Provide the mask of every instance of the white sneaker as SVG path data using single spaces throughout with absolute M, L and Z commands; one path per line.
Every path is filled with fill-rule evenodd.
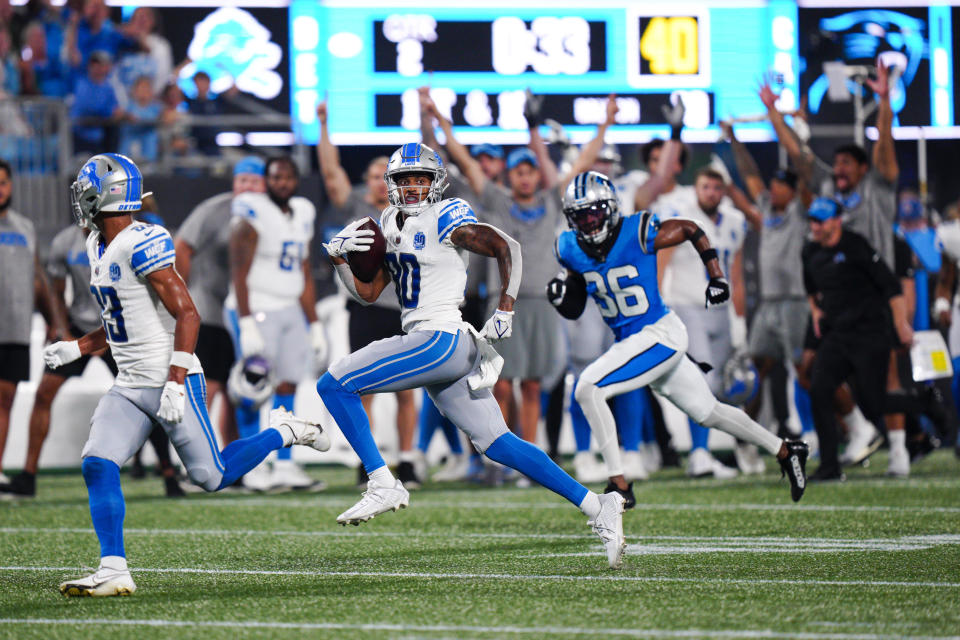
M 272 409 L 269 415 L 269 427 L 277 430 L 283 436 L 285 448 L 295 444 L 308 446 L 319 451 L 328 451 L 331 445 L 329 437 L 320 425 L 303 419 L 282 408 Z
M 890 448 L 889 462 L 886 475 L 896 477 L 908 477 L 910 470 L 910 457 L 905 447 Z
M 649 442 L 640 444 L 639 451 L 643 461 L 644 469 L 650 474 L 654 473 L 661 470 L 663 461 L 661 452 L 659 446 L 656 442 Z
M 747 443 L 737 443 L 734 450 L 734 456 L 738 467 L 741 472 L 746 475 L 762 475 L 767 469 L 756 445 Z
M 882 438 L 874 425 L 865 420 L 857 425 L 852 426 L 848 444 L 843 453 L 839 458 L 839 462 L 843 465 L 855 465 L 864 461 L 877 450 L 882 443 Z
M 624 497 L 617 492 L 598 495 L 601 506 L 600 512 L 594 520 L 588 521 L 593 530 L 600 538 L 606 552 L 609 566 L 613 569 L 620 569 L 626 545 L 622 524 L 622 515 L 624 511 Z
M 686 472 L 688 476 L 695 478 L 703 477 L 711 475 L 716 478 L 721 479 L 727 479 L 735 477 L 739 474 L 736 470 L 726 466 L 715 459 L 710 452 L 703 448 L 697 448 L 692 451 L 688 457 L 687 468 Z
M 129 596 L 137 590 L 129 570 L 118 570 L 105 567 L 101 567 L 94 573 L 88 576 L 74 580 L 64 581 L 59 587 L 61 594 L 68 597 L 81 596 L 103 597 L 116 596 Z
M 241 484 L 247 491 L 262 492 L 269 491 L 273 486 L 272 474 L 268 463 L 265 460 L 256 467 L 252 469 L 242 476 Z
M 627 481 L 640 480 L 646 480 L 648 477 L 648 473 L 643 456 L 639 451 L 624 451 L 622 454 L 622 461 L 624 472 L 624 476 Z
M 578 452 L 575 456 L 573 461 L 575 478 L 582 484 L 591 484 L 603 482 L 607 480 L 609 476 L 605 465 L 597 460 L 593 453 L 589 452 Z
M 273 469 L 270 479 L 273 490 L 279 487 L 297 490 L 320 490 L 325 487 L 325 483 L 315 480 L 308 475 L 299 464 L 292 460 L 276 460 L 273 465 Z
M 469 471 L 470 462 L 468 454 L 462 453 L 458 455 L 451 453 L 447 458 L 444 466 L 431 477 L 432 480 L 438 482 L 452 482 L 461 481 L 466 479 Z
M 365 522 L 382 513 L 393 511 L 407 507 L 409 503 L 409 494 L 400 481 L 396 480 L 394 485 L 390 487 L 379 485 L 372 479 L 367 483 L 367 489 L 358 503 L 337 517 L 337 522 L 342 525 L 351 524 L 356 525 Z

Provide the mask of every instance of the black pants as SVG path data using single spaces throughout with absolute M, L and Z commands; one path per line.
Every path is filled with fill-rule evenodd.
M 866 419 L 882 430 L 887 375 L 891 342 L 886 333 L 876 332 L 860 334 L 831 332 L 824 336 L 818 348 L 812 370 L 810 391 L 815 428 L 819 439 L 822 466 L 829 469 L 839 469 L 838 452 L 839 436 L 834 409 L 835 392 L 843 382 L 849 381 L 854 392 L 855 399 Z

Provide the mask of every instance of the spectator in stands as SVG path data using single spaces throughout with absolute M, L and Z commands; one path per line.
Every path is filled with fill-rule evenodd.
M 75 86 L 75 98 L 70 110 L 70 117 L 75 122 L 73 129 L 75 151 L 94 153 L 109 151 L 116 148 L 116 130 L 115 123 L 123 115 L 114 89 L 107 79 L 111 68 L 111 59 L 109 54 L 103 51 L 95 51 L 90 55 L 86 77 L 79 79 Z
M 21 73 L 23 89 L 22 93 L 28 95 L 41 95 L 51 97 L 63 97 L 69 93 L 68 76 L 66 68 L 57 54 L 51 55 L 47 33 L 44 24 L 38 21 L 33 21 L 26 27 L 24 38 L 25 44 L 22 50 Z
M 73 68 L 82 69 L 95 51 L 106 51 L 114 60 L 120 52 L 139 49 L 140 45 L 136 38 L 126 33 L 129 29 L 118 28 L 109 17 L 110 11 L 103 0 L 85 0 L 82 13 L 72 12 L 65 40 L 68 62 Z
M 177 155 L 185 155 L 189 150 L 189 127 L 185 124 L 186 108 L 182 92 L 175 83 L 170 83 L 165 86 L 160 96 L 162 105 L 161 122 L 161 136 L 165 151 Z
M 168 40 L 159 33 L 158 17 L 154 9 L 149 7 L 140 7 L 135 10 L 128 24 L 129 33 L 137 35 L 142 48 L 122 56 L 118 62 L 117 71 L 121 83 L 130 91 L 134 82 L 141 76 L 148 76 L 151 80 L 154 95 L 159 95 L 167 84 L 172 80 L 173 60 L 171 46 Z
M 147 76 L 140 76 L 134 84 L 132 94 L 132 99 L 125 112 L 125 120 L 131 124 L 123 124 L 120 131 L 120 141 L 119 148 L 121 153 L 139 161 L 154 162 L 158 160 L 158 150 L 159 138 L 157 125 L 160 119 L 163 106 L 154 96 L 151 78 Z
M 219 100 L 210 92 L 211 78 L 205 71 L 199 71 L 192 77 L 196 88 L 196 97 L 186 99 L 189 114 L 197 116 L 215 116 L 221 114 L 223 110 Z M 191 130 L 195 143 L 196 150 L 206 155 L 215 155 L 219 153 L 219 147 L 215 139 L 220 127 L 207 125 L 194 125 Z
M 16 96 L 20 94 L 21 85 L 20 78 L 20 68 L 18 55 L 12 51 L 12 41 L 11 34 L 7 25 L 0 25 L 0 95 L 7 96 Z

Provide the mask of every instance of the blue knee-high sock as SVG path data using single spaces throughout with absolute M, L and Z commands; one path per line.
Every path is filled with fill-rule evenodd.
M 795 405 L 802 428 L 803 433 L 814 431 L 814 425 L 812 405 L 810 396 L 808 391 L 799 384 L 796 380 L 794 383 L 794 399 Z
M 641 422 L 641 442 L 645 444 L 656 444 L 656 435 L 653 411 L 650 403 L 655 401 L 647 389 L 641 389 L 643 400 L 644 398 L 644 411 Z
M 497 438 L 484 452 L 487 457 L 522 473 L 546 488 L 566 498 L 576 506 L 580 505 L 589 490 L 575 480 L 554 463 L 546 453 L 532 444 L 523 440 L 512 433 L 506 433 Z
M 250 437 L 260 432 L 260 413 L 259 408 L 254 408 L 246 401 L 241 401 L 237 406 L 235 411 L 238 435 L 241 439 Z
M 361 460 L 368 474 L 386 465 L 372 436 L 368 419 L 362 405 L 359 395 L 347 391 L 329 373 L 325 373 L 317 383 L 317 391 L 326 407 L 337 423 L 341 431 Z
M 287 410 L 292 412 L 294 408 L 294 402 L 295 394 L 283 394 L 277 393 L 274 395 L 273 408 L 275 409 L 280 407 L 284 407 Z M 290 460 L 292 457 L 292 448 L 281 448 L 277 450 L 277 460 Z
M 221 453 L 221 457 L 225 467 L 222 479 L 218 489 L 232 485 L 240 477 L 258 465 L 274 450 L 283 450 L 283 437 L 276 429 L 270 428 L 250 437 L 234 441 L 225 447 Z
M 573 391 L 571 391 L 570 413 L 576 449 L 577 452 L 586 452 L 590 450 L 590 444 L 591 432 L 589 424 L 579 404 L 573 396 Z
M 625 451 L 638 451 L 641 438 L 641 431 L 645 417 L 649 412 L 648 400 L 645 389 L 640 388 L 615 397 L 613 401 L 613 411 L 623 446 Z
M 952 360 L 954 371 L 954 375 L 951 382 L 951 389 L 958 414 L 960 416 L 960 355 Z
M 707 449 L 709 434 L 709 430 L 688 418 L 692 443 L 691 447 L 691 451 L 700 448 Z
M 125 514 L 125 505 L 120 483 L 119 468 L 115 462 L 98 457 L 86 457 L 82 463 L 82 473 L 88 490 L 89 504 L 93 525 L 101 547 L 101 556 L 125 556 L 123 537 L 123 522 Z
M 442 417 L 435 405 L 430 398 L 425 389 L 422 393 L 422 401 L 420 413 L 418 419 L 418 449 L 424 453 L 428 450 L 430 443 Z

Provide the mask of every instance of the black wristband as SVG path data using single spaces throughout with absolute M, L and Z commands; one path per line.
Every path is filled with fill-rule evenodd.
M 671 127 L 671 133 L 670 140 L 681 141 L 682 124 L 680 125 Z
M 717 259 L 718 257 L 716 250 L 714 248 L 710 248 L 700 252 L 700 256 L 702 261 L 706 266 L 710 260 Z
M 698 228 L 693 234 L 690 238 L 690 242 L 694 244 L 701 238 L 706 235 L 702 228 Z

